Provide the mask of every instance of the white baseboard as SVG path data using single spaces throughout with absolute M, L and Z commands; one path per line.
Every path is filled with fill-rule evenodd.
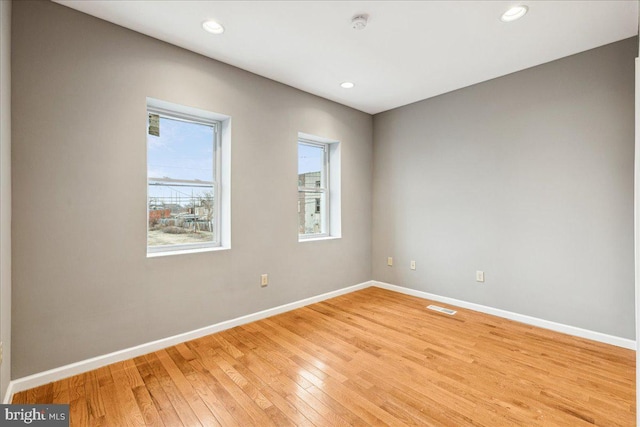
M 276 307 L 215 324 L 188 332 L 180 334 L 82 361 L 10 381 L 5 396 L 3 403 L 8 404 L 16 393 L 121 361 L 136 357 L 178 344 L 299 308 L 308 305 L 373 286 L 409 295 L 440 302 L 484 313 L 559 332 L 634 350 L 636 349 L 636 342 L 632 340 L 583 329 L 490 307 L 412 289 L 376 281 L 370 281 L 359 284 Z
M 136 346 L 93 358 L 77 362 L 36 374 L 10 381 L 4 400 L 5 404 L 11 403 L 13 394 L 105 366 L 114 363 L 143 355 L 178 344 L 269 317 L 332 298 L 372 286 L 373 282 L 369 281 L 334 291 L 279 306 L 198 329 Z
M 10 381 L 7 387 L 3 401 L 3 404 L 10 404 L 14 393 L 13 388 L 13 383 L 14 382 Z
M 473 303 L 442 296 L 382 282 L 373 281 L 373 286 L 405 294 L 448 304 L 516 321 L 530 325 L 600 342 L 617 346 L 633 350 L 636 350 L 636 342 L 632 340 L 554 322 L 508 311 Z

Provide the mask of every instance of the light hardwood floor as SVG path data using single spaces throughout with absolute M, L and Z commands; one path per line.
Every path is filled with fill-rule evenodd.
M 635 426 L 635 352 L 581 339 L 462 309 L 453 317 L 424 309 L 430 301 L 376 288 L 369 288 L 79 375 L 14 395 L 13 403 L 70 403 L 71 426 L 255 426 L 437 425 L 442 426 L 482 425 L 487 426 Z

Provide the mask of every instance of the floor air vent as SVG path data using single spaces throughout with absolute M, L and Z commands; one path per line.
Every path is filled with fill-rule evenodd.
M 454 315 L 457 311 L 446 308 L 441 307 L 433 305 L 428 305 L 427 308 L 432 310 L 444 313 L 450 315 Z

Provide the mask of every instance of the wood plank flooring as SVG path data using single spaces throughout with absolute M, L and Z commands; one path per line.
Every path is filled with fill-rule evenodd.
M 359 291 L 39 387 L 14 395 L 13 403 L 70 403 L 71 426 L 370 426 L 374 425 L 467 426 L 635 426 L 635 352 L 581 339 L 462 309 L 454 317 L 424 309 L 432 302 L 376 288 Z

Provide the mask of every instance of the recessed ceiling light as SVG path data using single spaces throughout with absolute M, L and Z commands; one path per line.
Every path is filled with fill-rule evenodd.
M 340 84 L 341 87 L 345 89 L 350 89 L 354 87 L 355 85 L 354 83 L 350 82 L 347 81 Z
M 213 34 L 222 34 L 225 30 L 223 26 L 215 21 L 211 20 L 208 20 L 204 22 L 203 21 L 202 26 L 204 30 Z
M 511 22 L 516 20 L 524 16 L 528 11 L 528 6 L 523 5 L 513 7 L 505 12 L 501 17 L 501 21 L 506 22 Z

